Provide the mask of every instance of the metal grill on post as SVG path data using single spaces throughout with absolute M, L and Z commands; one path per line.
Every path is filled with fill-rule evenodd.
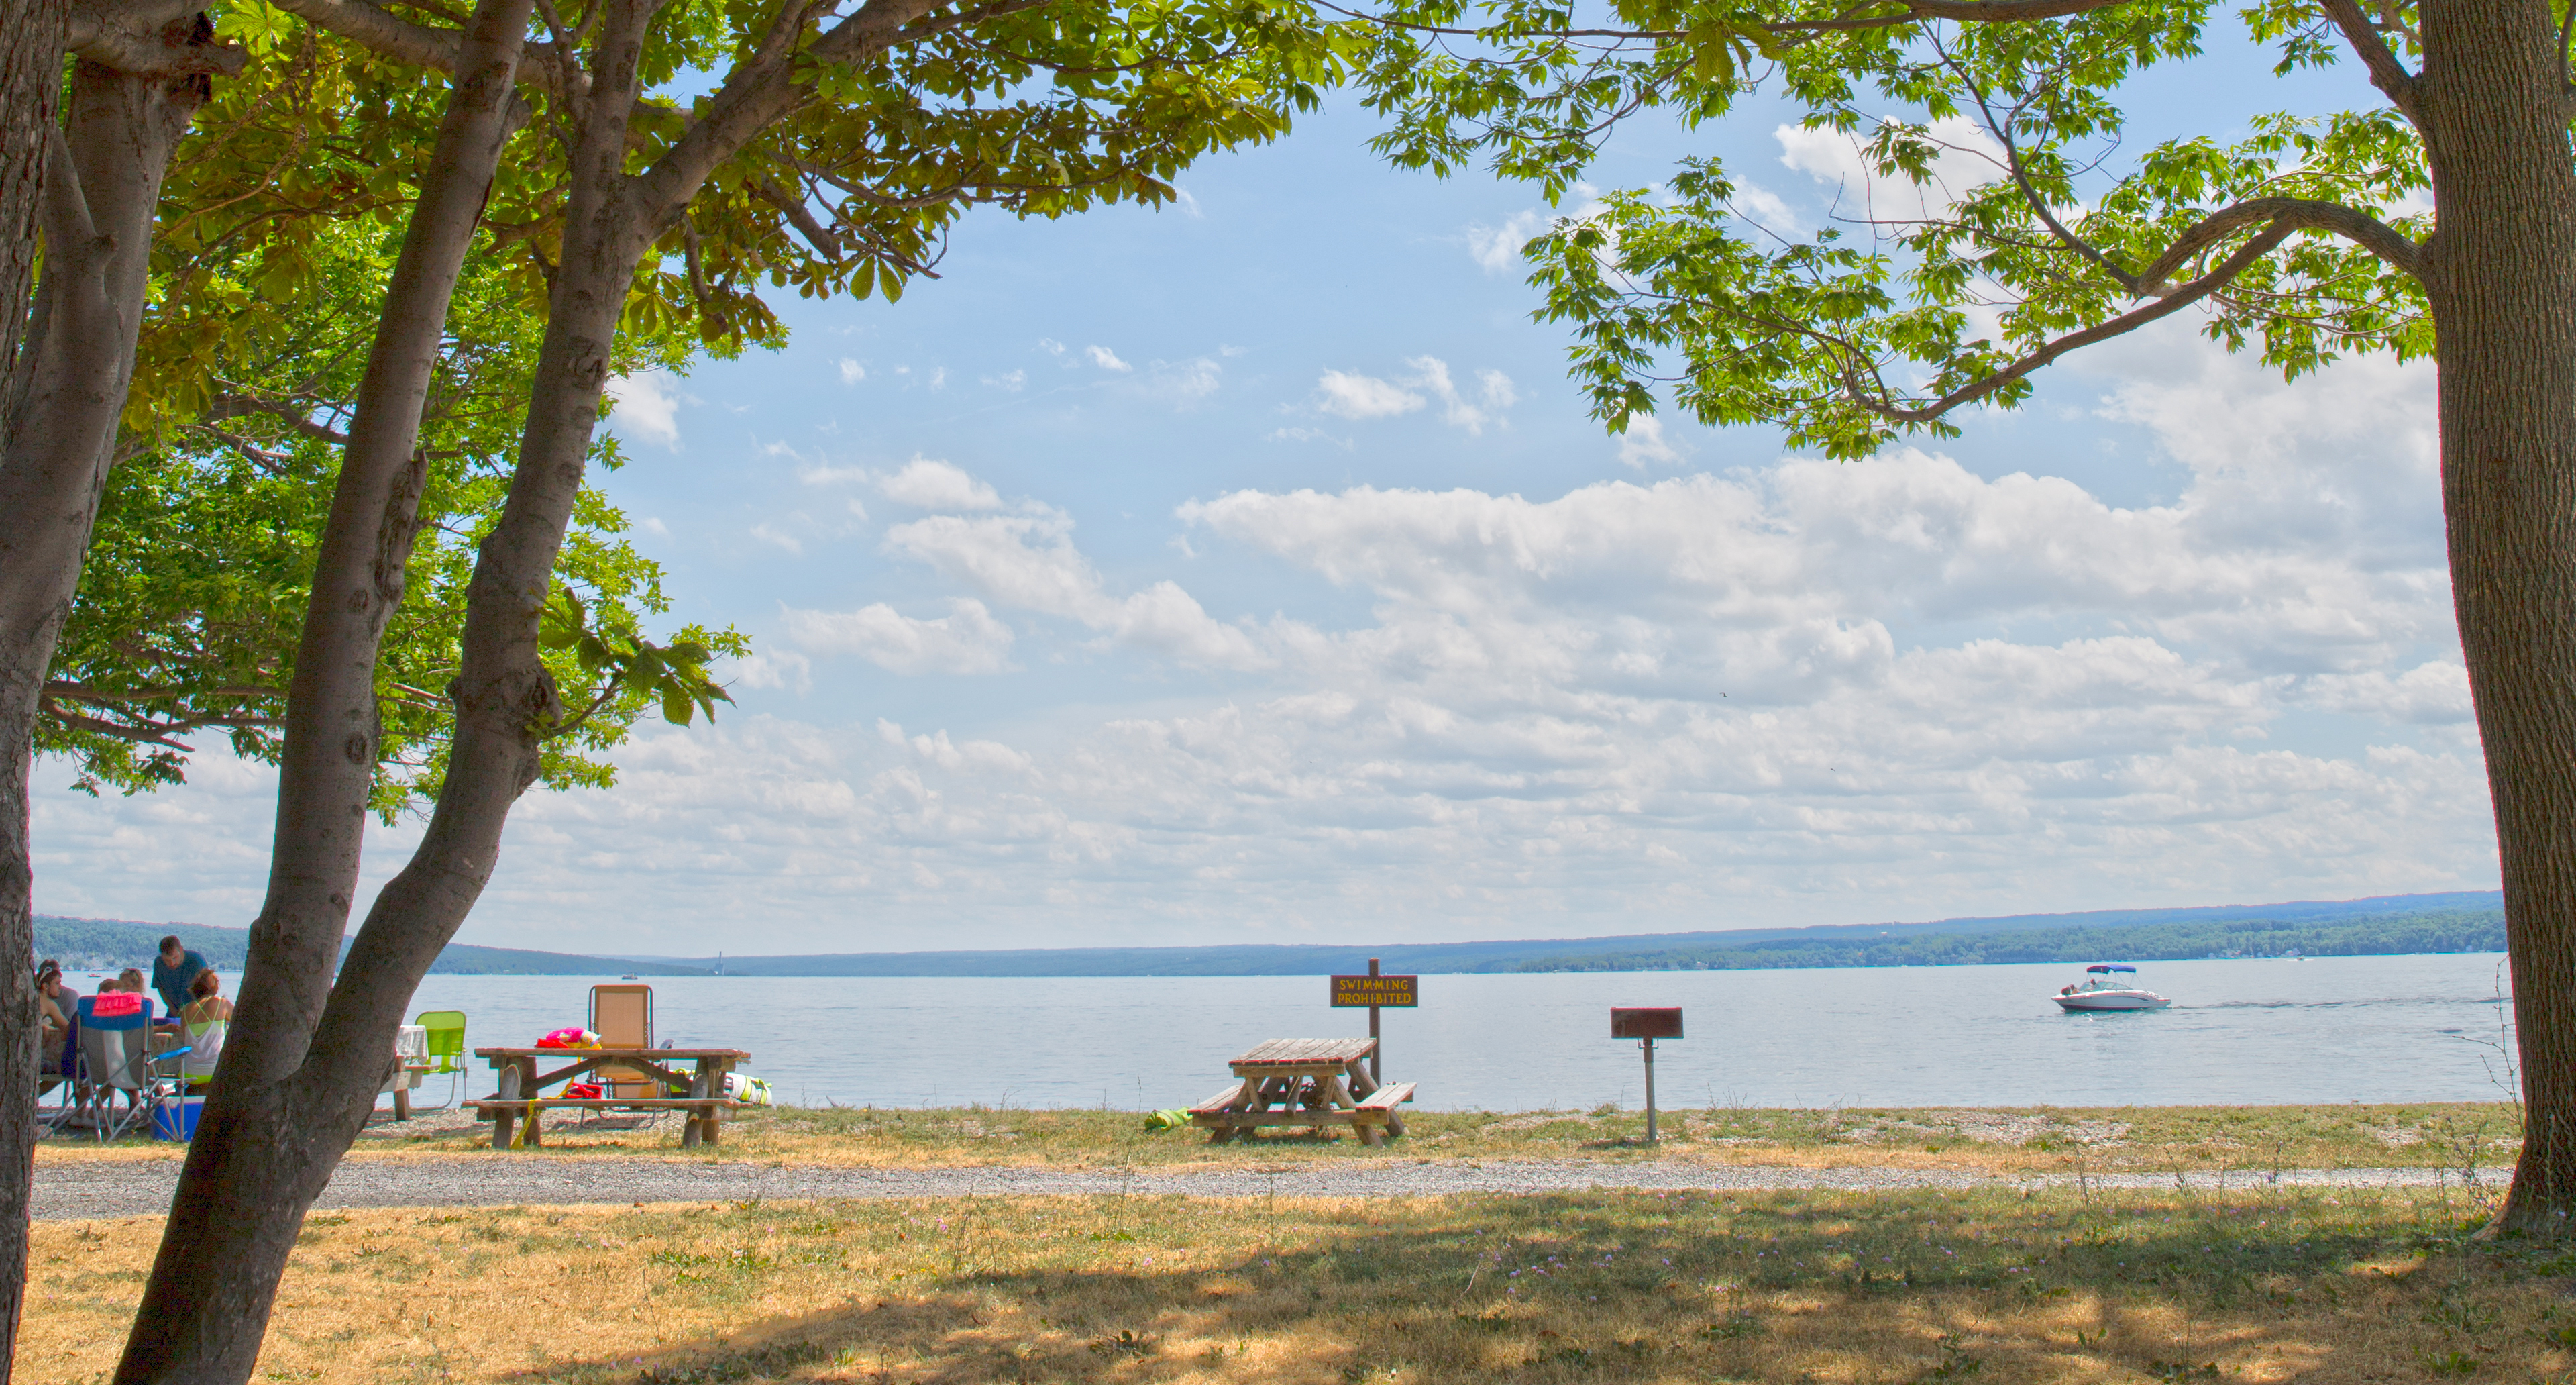
M 1647 1122 L 1646 1142 L 1657 1143 L 1659 1136 L 1654 1080 L 1655 1040 L 1684 1038 L 1682 1009 L 1678 1007 L 1660 1008 L 1632 1008 L 1612 1007 L 1611 1012 L 1611 1037 L 1615 1040 L 1640 1040 L 1644 1063 L 1645 1105 Z

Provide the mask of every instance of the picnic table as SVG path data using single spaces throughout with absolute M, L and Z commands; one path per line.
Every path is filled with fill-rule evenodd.
M 526 1129 L 516 1142 L 533 1147 L 542 1145 L 541 1112 L 546 1109 L 679 1109 L 688 1113 L 682 1132 L 682 1147 L 718 1144 L 723 1113 L 739 1104 L 722 1096 L 725 1075 L 752 1055 L 733 1049 L 619 1048 L 527 1048 L 476 1048 L 475 1055 L 488 1060 L 498 1074 L 496 1094 L 475 1102 L 479 1118 L 494 1121 L 493 1148 L 511 1148 L 515 1125 L 524 1120 Z M 544 1089 L 575 1080 L 599 1081 L 600 1068 L 619 1068 L 621 1078 L 639 1072 L 666 1091 L 684 1090 L 687 1096 L 574 1098 L 541 1096 Z M 566 1064 L 550 1072 L 538 1072 L 539 1060 L 562 1060 Z
M 1211 1145 L 1247 1136 L 1259 1126 L 1351 1127 L 1372 1148 L 1405 1131 L 1397 1105 L 1412 1101 L 1415 1083 L 1378 1084 L 1365 1061 L 1378 1047 L 1374 1038 L 1286 1039 L 1269 1041 L 1230 1060 L 1236 1081 L 1190 1110 L 1193 1125 L 1211 1129 Z

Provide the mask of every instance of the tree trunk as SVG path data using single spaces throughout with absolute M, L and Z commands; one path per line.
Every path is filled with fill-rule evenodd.
M 0 49 L 14 65 L 19 44 L 39 44 L 45 93 L 24 111 L 13 94 L 0 94 L 0 215 L 13 216 L 28 171 L 16 165 L 25 119 L 40 120 L 45 159 L 45 319 L 11 372 L 5 442 L 0 448 L 0 624 L 0 1075 L 0 1342 L 0 1381 L 8 1377 L 23 1298 L 39 1038 L 26 960 L 32 950 L 32 870 L 28 829 L 32 733 L 40 691 L 78 582 L 131 375 L 147 280 L 150 231 L 158 192 L 172 152 L 208 91 L 204 77 L 135 77 L 84 61 L 74 69 L 68 136 L 53 123 L 51 94 L 60 72 L 61 7 L 47 6 L 53 34 L 0 32 Z M 0 250 L 0 303 L 14 332 L 23 318 L 24 246 Z M 19 73 L 0 74 L 0 93 L 14 92 Z
M 2497 826 L 2526 1115 L 2526 1142 L 2498 1229 L 2566 1234 L 2576 1203 L 2576 168 L 2572 170 L 2553 23 L 2543 0 L 2434 0 L 2423 8 L 2426 53 L 2418 85 L 2421 120 L 2438 195 L 2438 230 L 2426 247 L 2423 274 L 2439 337 L 2438 395 L 2445 513 L 2457 617 L 2484 745 Z
M 377 666 L 381 637 L 403 594 L 425 469 L 417 435 L 455 288 L 517 107 L 512 86 L 533 0 L 485 0 L 469 23 L 437 147 L 385 297 L 322 543 L 289 694 L 268 899 L 252 931 L 237 1020 L 175 1197 L 158 1255 L 118 1373 L 118 1380 L 246 1380 L 256 1360 L 276 1282 L 259 1269 L 282 1270 L 305 1211 L 372 1106 L 393 1052 L 390 1025 L 374 1047 L 317 1064 L 312 1037 L 329 998 L 358 875 L 368 797 L 378 761 Z M 227 1241 L 247 1236 L 275 1254 L 246 1255 Z
M 39 198 L 50 135 L 56 124 L 67 0 L 0 0 L 0 375 L 17 359 L 34 267 L 40 215 Z M 0 1354 L 0 1383 L 5 1381 L 9 1362 Z

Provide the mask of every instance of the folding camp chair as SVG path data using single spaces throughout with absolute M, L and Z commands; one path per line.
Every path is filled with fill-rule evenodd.
M 78 1082 L 83 1110 L 102 1142 L 123 1136 L 150 1116 L 144 1099 L 151 1084 L 147 1060 L 152 1008 L 149 998 L 128 992 L 108 992 L 79 999 L 77 1028 Z M 121 1091 L 129 1099 L 123 1115 L 115 1113 L 115 1096 Z
M 445 1010 L 421 1012 L 413 1022 L 427 1031 L 427 1056 L 433 1062 L 423 1075 L 452 1075 L 451 1099 L 439 1109 L 455 1105 L 461 1098 L 463 1078 L 468 1072 L 463 1062 L 467 1016 L 462 1011 Z
M 155 1133 L 171 1138 L 167 1132 L 186 1129 L 185 1121 L 168 1114 L 184 1105 L 190 1084 L 184 1065 L 194 1049 L 183 1029 L 164 1026 L 147 1031 L 147 1052 L 142 1063 L 148 1114 Z
M 600 1036 L 600 1046 L 608 1048 L 653 1048 L 653 994 L 649 985 L 602 984 L 591 990 L 589 1028 Z M 595 1069 L 603 1097 L 610 1100 L 650 1099 L 662 1096 L 661 1084 L 641 1069 L 611 1064 Z

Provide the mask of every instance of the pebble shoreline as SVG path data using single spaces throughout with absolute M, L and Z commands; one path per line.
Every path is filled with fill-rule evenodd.
M 351 1161 L 341 1165 L 315 1209 L 566 1205 L 810 1199 L 853 1200 L 973 1196 L 1411 1197 L 1453 1194 L 1615 1191 L 1883 1191 L 2074 1186 L 2070 1176 L 2010 1176 L 1918 1169 L 1616 1164 L 1587 1161 L 1384 1161 L 1329 1168 L 1144 1171 L 1010 1167 L 867 1168 L 510 1155 Z M 31 1210 L 38 1221 L 157 1215 L 166 1212 L 178 1177 L 176 1161 L 44 1163 L 35 1168 Z M 2388 1188 L 2436 1186 L 2447 1172 L 2427 1167 L 2095 1174 L 2088 1181 L 2096 1189 L 2252 1190 L 2265 1187 Z

